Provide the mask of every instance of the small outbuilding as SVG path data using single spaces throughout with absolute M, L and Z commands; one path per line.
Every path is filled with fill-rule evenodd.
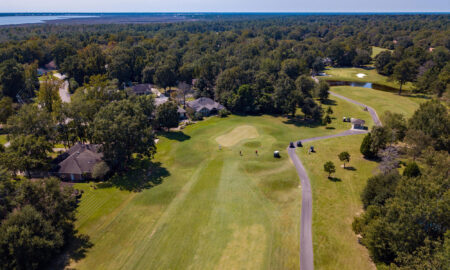
M 352 129 L 364 129 L 365 121 L 361 119 L 351 118 Z

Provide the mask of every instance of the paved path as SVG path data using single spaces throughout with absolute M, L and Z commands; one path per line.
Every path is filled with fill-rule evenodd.
M 54 73 L 53 75 L 59 79 L 63 81 L 61 86 L 59 89 L 59 94 L 62 102 L 70 103 L 71 99 L 71 96 L 69 92 L 69 84 L 67 80 L 65 80 L 66 78 L 66 76 L 59 73 Z
M 301 227 L 300 230 L 300 270 L 313 270 L 314 268 L 312 237 L 312 194 L 310 180 L 302 163 L 295 151 L 295 148 L 288 148 L 287 151 L 296 169 L 298 175 L 301 181 L 302 191 Z M 352 129 L 336 134 L 318 137 L 315 137 L 301 140 L 302 143 L 309 142 L 338 137 L 367 133 L 369 131 L 363 130 L 353 130 Z M 329 93 L 334 96 L 367 108 L 376 126 L 381 126 L 381 122 L 375 110 L 374 109 L 363 104 L 338 94 L 331 92 Z
M 346 97 L 335 93 L 330 91 L 329 93 L 333 96 L 343 99 L 347 101 L 363 107 L 366 107 L 368 110 L 372 118 L 374 123 L 376 126 L 380 126 L 382 125 L 377 113 L 373 108 L 359 102 Z

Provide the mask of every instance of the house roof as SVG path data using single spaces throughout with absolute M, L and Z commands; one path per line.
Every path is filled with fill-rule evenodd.
M 140 94 L 148 94 L 152 93 L 152 90 L 151 90 L 153 86 L 152 84 L 138 84 L 131 87 L 131 88 L 134 93 L 139 95 Z
M 181 113 L 186 113 L 186 110 L 181 107 L 178 107 L 177 113 L 178 111 L 179 115 Z
M 351 123 L 353 124 L 360 125 L 364 125 L 365 123 L 365 121 L 361 119 L 351 118 Z
M 161 95 L 161 96 L 154 99 L 155 105 L 158 106 L 163 104 L 169 101 L 169 98 L 163 95 Z
M 96 164 L 102 160 L 103 154 L 99 152 L 100 145 L 96 144 L 85 144 L 77 143 L 67 151 L 56 159 L 63 160 L 58 163 L 58 168 L 57 172 L 67 174 L 75 174 L 92 173 L 93 168 Z
M 208 109 L 209 110 L 214 110 L 212 109 L 221 110 L 225 108 L 223 105 L 222 105 L 209 98 L 205 97 L 203 97 L 196 99 L 197 100 L 187 102 L 187 106 L 193 109 L 198 112 L 204 108 Z

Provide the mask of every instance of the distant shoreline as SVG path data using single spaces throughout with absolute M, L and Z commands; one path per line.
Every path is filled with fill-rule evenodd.
M 244 17 L 251 17 L 255 18 L 259 17 L 282 16 L 377 16 L 415 15 L 450 15 L 450 12 L 284 12 L 275 12 L 271 13 L 267 12 L 187 12 L 133 13 L 128 12 L 118 13 L 111 13 L 79 12 L 77 13 L 37 12 L 31 13 L 0 13 L 0 27 L 17 27 L 31 25 L 53 24 L 66 25 L 95 24 L 138 24 L 161 23 L 168 23 L 187 22 L 208 20 L 213 18 L 222 17 L 221 19 L 237 19 Z

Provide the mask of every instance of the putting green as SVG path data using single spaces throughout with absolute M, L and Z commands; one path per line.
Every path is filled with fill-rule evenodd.
M 234 145 L 245 139 L 252 139 L 256 138 L 260 135 L 259 134 L 257 130 L 254 126 L 247 125 L 243 125 L 235 128 L 231 131 L 226 134 L 220 136 L 216 138 L 216 141 L 221 145 L 225 147 L 229 147 Z

